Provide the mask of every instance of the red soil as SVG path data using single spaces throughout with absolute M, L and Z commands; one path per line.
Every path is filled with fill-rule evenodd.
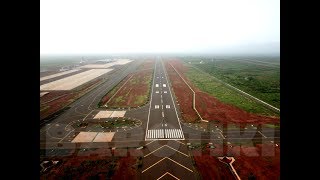
M 188 87 L 183 81 L 177 74 L 171 66 L 167 63 L 165 63 L 166 69 L 172 86 L 174 91 L 175 97 L 176 97 L 179 104 L 181 114 L 183 119 L 187 122 L 194 122 L 200 120 L 200 119 L 196 112 L 192 107 L 193 97 L 192 91 L 190 91 Z
M 136 73 L 130 74 L 116 86 L 114 91 L 109 93 L 104 97 L 103 96 L 102 102 L 104 105 L 107 101 L 107 105 L 110 107 L 136 107 L 144 105 L 147 101 L 140 102 L 136 101 L 139 96 L 143 96 L 148 97 L 150 93 L 150 85 L 146 82 L 147 80 L 152 78 L 153 67 L 154 65 L 154 61 L 146 61 L 140 66 L 140 70 L 142 66 L 142 70 Z M 116 97 L 115 95 L 108 103 L 108 100 L 116 93 Z M 122 100 L 117 102 L 117 98 L 122 98 L 120 99 Z
M 235 156 L 235 161 L 233 164 L 233 166 L 237 172 L 241 179 L 247 179 L 251 172 L 252 173 L 253 173 L 257 180 L 258 179 L 279 179 L 280 175 L 280 148 L 276 146 L 275 148 L 273 144 L 260 144 L 255 147 L 241 147 L 241 155 L 239 156 Z M 268 153 L 266 155 L 266 151 L 271 151 Z M 262 148 L 264 152 L 260 152 L 262 151 Z M 270 152 L 275 152 L 273 153 Z M 252 156 L 249 155 L 251 154 Z M 254 155 L 259 155 L 257 156 Z
M 219 175 L 220 176 L 227 174 L 230 179 L 234 179 L 231 172 L 229 168 L 225 168 L 224 164 L 217 159 L 217 157 L 227 156 L 231 156 L 235 158 L 235 160 L 232 165 L 241 179 L 247 179 L 251 173 L 258 179 L 279 179 L 280 173 L 280 150 L 279 146 L 277 147 L 272 144 L 258 144 L 255 146 L 236 146 L 232 147 L 219 145 L 215 145 L 216 148 L 212 149 L 208 149 L 203 151 L 193 151 L 194 158 L 196 162 L 198 171 L 202 175 L 204 179 L 219 179 Z M 219 171 L 216 169 L 220 168 Z
M 194 158 L 196 165 L 197 169 L 201 175 L 202 177 L 202 179 L 213 179 L 217 180 L 221 179 L 225 180 L 226 179 L 234 180 L 235 179 L 232 173 L 227 165 L 222 162 L 220 162 L 218 158 L 210 155 L 209 153 L 202 153 L 202 156 L 199 156 L 195 155 Z M 196 152 L 195 152 L 193 153 L 198 153 Z
M 222 157 L 224 158 L 220 161 L 222 161 L 229 164 L 232 160 L 227 158 L 228 157 Z
M 196 93 L 196 108 L 203 119 L 208 120 L 216 120 L 223 124 L 234 123 L 240 123 L 244 126 L 246 123 L 255 124 L 261 124 L 272 123 L 279 124 L 279 118 L 275 117 L 269 117 L 255 114 L 247 112 L 233 105 L 223 103 L 216 98 L 209 94 L 201 91 L 192 84 L 184 74 L 188 69 L 187 67 L 183 66 L 182 62 L 178 60 L 172 60 L 168 62 L 179 72 L 179 74 L 183 77 Z M 182 111 L 190 116 L 194 116 L 195 112 L 192 108 L 192 96 L 190 95 L 192 91 L 185 84 L 183 87 L 184 82 L 183 81 L 174 70 L 167 62 L 166 65 L 171 82 L 172 82 L 175 93 L 178 97 Z M 187 93 L 189 98 L 183 97 Z M 184 93 L 178 93 L 180 92 L 186 92 Z
M 110 166 L 112 163 L 113 156 L 95 156 L 94 154 L 100 154 L 99 149 L 89 153 L 93 155 L 84 156 L 84 155 L 79 156 L 75 155 L 61 158 L 55 158 L 51 160 L 59 160 L 63 162 L 61 164 L 54 167 L 47 172 L 40 175 L 40 179 L 68 179 L 67 177 L 74 179 L 88 179 L 96 177 L 100 179 L 106 179 L 107 175 L 110 170 Z M 111 175 L 111 179 L 137 179 L 138 173 L 136 164 L 137 162 L 137 157 L 127 155 L 129 156 L 120 157 L 114 156 L 115 172 Z

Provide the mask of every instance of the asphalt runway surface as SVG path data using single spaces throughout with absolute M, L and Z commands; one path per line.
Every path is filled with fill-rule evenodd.
M 136 71 L 142 61 L 134 61 L 123 67 L 118 67 L 112 72 L 108 73 L 108 79 L 103 83 L 70 105 L 70 108 L 57 117 L 40 128 L 40 143 L 41 157 L 55 157 L 63 156 L 78 149 L 103 148 L 134 148 L 145 147 L 141 150 L 143 157 L 143 166 L 140 172 L 143 179 L 155 179 L 159 178 L 168 179 L 199 179 L 194 172 L 195 171 L 186 143 L 202 143 L 225 144 L 231 145 L 242 143 L 246 144 L 251 143 L 263 142 L 276 144 L 280 142 L 280 129 L 266 128 L 255 126 L 249 126 L 244 129 L 226 129 L 219 127 L 209 129 L 205 129 L 193 124 L 181 122 L 179 107 L 172 92 L 171 86 L 164 66 L 163 61 L 160 57 L 156 59 L 155 63 L 150 100 L 147 104 L 139 108 L 123 109 L 115 109 L 126 111 L 125 117 L 138 119 L 141 123 L 137 126 L 117 129 L 111 142 L 97 142 L 75 143 L 71 142 L 77 134 L 84 131 L 99 132 L 109 132 L 104 129 L 74 128 L 73 123 L 88 122 L 101 110 L 97 105 L 103 96 L 129 74 Z

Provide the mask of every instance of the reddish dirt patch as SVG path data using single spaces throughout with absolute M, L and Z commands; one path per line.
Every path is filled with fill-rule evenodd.
M 130 74 L 123 80 L 112 90 L 105 96 L 101 100 L 100 104 L 107 104 L 107 106 L 112 108 L 125 107 L 136 107 L 144 105 L 148 101 L 150 92 L 150 88 L 151 84 L 154 64 L 154 61 L 146 61 L 138 68 L 142 70 L 135 73 Z
M 270 143 L 271 144 L 258 144 L 255 146 L 236 146 L 230 147 L 226 145 L 215 145 L 216 148 L 212 149 L 208 149 L 201 151 L 193 151 L 194 158 L 196 163 L 197 169 L 204 179 L 235 179 L 232 174 L 229 168 L 219 161 L 217 157 L 230 156 L 236 158 L 232 165 L 241 179 L 247 179 L 252 174 L 258 179 L 279 179 L 280 175 L 280 147 Z M 226 177 L 222 177 L 223 175 L 227 175 Z
M 67 91 L 47 91 L 51 93 L 49 93 L 44 96 L 40 98 L 40 121 L 62 109 L 71 103 L 75 101 L 75 100 L 91 90 L 103 80 L 99 78 L 95 80 L 85 84 L 73 90 Z
M 268 123 L 279 124 L 279 118 L 275 117 L 270 117 L 249 113 L 235 106 L 228 104 L 223 103 L 216 98 L 200 90 L 193 85 L 184 74 L 189 68 L 183 65 L 181 61 L 177 60 L 172 60 L 168 62 L 179 72 L 179 74 L 183 77 L 196 93 L 196 108 L 203 119 L 208 120 L 213 120 L 218 121 L 223 124 L 234 123 L 241 123 L 242 127 L 248 123 L 253 124 L 264 124 Z M 192 108 L 192 97 L 191 95 L 187 98 L 180 94 L 191 94 L 192 91 L 185 84 L 183 87 L 184 82 L 167 62 L 166 67 L 169 74 L 170 79 L 173 85 L 173 88 L 178 97 L 182 111 L 190 116 L 194 116 L 195 112 Z M 179 93 L 184 92 L 186 93 Z
M 258 179 L 279 179 L 280 175 L 280 148 L 276 147 L 272 144 L 260 144 L 255 147 L 241 147 L 241 154 L 243 155 L 233 157 L 236 158 L 233 166 L 237 172 L 241 179 L 247 179 L 251 173 Z
M 202 156 L 199 156 L 195 155 L 194 158 L 197 170 L 201 175 L 203 180 L 204 179 L 216 179 L 218 180 L 223 179 L 227 179 L 234 180 L 235 179 L 232 173 L 227 165 L 222 162 L 220 162 L 218 158 L 210 155 L 209 153 L 202 153 Z M 198 152 L 194 152 L 195 154 L 200 153 Z
M 84 156 L 84 155 L 79 156 L 75 155 L 61 158 L 54 158 L 48 160 L 61 161 L 60 164 L 53 167 L 46 172 L 40 175 L 40 179 L 87 179 L 109 179 L 138 179 L 138 169 L 136 165 L 137 161 L 137 157 L 131 156 L 118 157 L 119 156 L 101 156 L 99 155 L 102 149 L 99 149 L 94 151 L 90 152 L 91 155 Z M 106 149 L 102 150 L 106 152 Z
M 194 122 L 200 120 L 200 119 L 195 110 L 192 108 L 193 96 L 192 92 L 179 76 L 177 74 L 171 66 L 167 63 L 165 63 L 165 66 L 172 86 L 174 91 L 175 96 L 178 101 L 182 118 L 187 122 Z

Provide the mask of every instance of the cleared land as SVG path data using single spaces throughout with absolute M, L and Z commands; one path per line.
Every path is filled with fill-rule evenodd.
M 200 174 L 202 178 L 202 179 L 206 180 L 217 179 L 217 180 L 224 179 L 235 179 L 235 178 L 230 170 L 227 165 L 222 162 L 219 161 L 217 157 L 212 156 L 208 153 L 205 153 L 200 156 L 194 155 L 193 157 L 195 162 L 195 166 Z M 196 153 L 194 152 L 194 154 L 198 154 Z
M 84 142 L 111 142 L 115 133 L 113 132 L 80 132 L 71 142 L 75 143 Z
M 168 76 L 172 85 L 173 91 L 178 101 L 180 109 L 181 115 L 184 121 L 189 122 L 195 122 L 200 120 L 200 119 L 195 110 L 192 108 L 193 96 L 192 92 L 188 87 L 178 75 L 170 65 L 166 62 L 165 65 Z
M 40 90 L 71 90 L 75 88 L 100 76 L 112 70 L 113 69 L 92 69 L 78 74 L 61 79 L 45 84 L 40 86 Z
M 132 62 L 132 60 L 126 59 L 119 59 L 121 60 L 117 60 L 117 61 L 104 64 L 90 64 L 79 67 L 81 68 L 108 68 L 115 65 L 122 65 Z
M 107 105 L 107 107 L 113 108 L 117 108 L 122 107 L 120 108 L 136 107 L 144 105 L 149 99 L 152 76 L 154 65 L 154 61 L 145 61 L 141 66 L 139 71 L 135 73 L 130 74 L 108 93 L 102 99 L 99 104 L 101 106 Z
M 87 151 L 79 152 L 81 151 L 76 152 L 75 155 L 71 155 L 66 157 L 55 157 L 54 160 L 61 161 L 61 164 L 53 167 L 49 170 L 45 172 L 40 174 L 40 180 L 69 179 L 139 179 L 138 157 L 130 156 L 121 157 L 119 156 L 111 156 L 110 149 L 106 148 L 101 148 L 99 149 L 90 149 Z M 121 150 L 115 150 L 115 155 L 116 153 Z M 135 150 L 130 149 L 131 150 L 134 154 Z
M 40 78 L 40 81 L 42 81 L 56 77 L 57 77 L 68 74 L 78 71 L 79 71 L 79 69 L 76 69 L 67 71 L 59 73 L 58 73 L 43 77 Z
M 194 150 L 192 151 L 197 169 L 201 175 L 203 179 L 235 179 L 232 174 L 229 168 L 223 163 L 219 161 L 217 157 L 226 156 L 231 156 L 235 158 L 235 162 L 232 164 L 237 173 L 241 179 L 248 179 L 249 175 L 254 176 L 258 179 L 279 179 L 280 173 L 280 148 L 275 146 L 274 144 L 258 144 L 255 146 L 237 146 L 229 147 L 216 144 L 214 149 L 210 149 Z
M 225 82 L 262 100 L 280 109 L 280 62 L 279 57 L 251 57 L 247 58 L 243 57 L 234 58 L 228 57 L 230 58 L 217 59 L 213 60 L 208 58 L 194 59 L 184 59 L 185 62 L 190 62 L 194 66 Z
M 95 142 L 111 142 L 115 133 L 116 132 L 106 132 L 102 133 L 98 133 L 94 140 L 92 141 Z
M 208 75 L 190 67 L 184 66 L 180 60 L 171 60 L 166 63 L 166 67 L 176 96 L 177 97 L 182 114 L 183 119 L 187 122 L 194 122 L 199 120 L 199 119 L 196 113 L 192 108 L 192 92 L 174 70 L 171 66 L 172 65 L 194 90 L 196 94 L 196 108 L 204 120 L 214 121 L 225 124 L 232 123 L 239 123 L 243 124 L 250 123 L 260 124 L 271 123 L 280 123 L 279 118 L 275 117 L 269 117 L 276 115 L 274 112 L 262 106 L 260 108 L 264 111 L 257 111 L 264 115 L 259 115 L 248 112 L 232 104 L 243 105 L 250 106 L 251 110 L 259 110 L 257 107 L 257 103 L 229 89 L 219 82 L 216 82 Z M 205 90 L 211 92 L 210 94 L 202 91 Z
M 98 132 L 80 132 L 71 142 L 77 143 L 78 142 L 92 142 L 95 137 L 96 137 L 97 133 Z

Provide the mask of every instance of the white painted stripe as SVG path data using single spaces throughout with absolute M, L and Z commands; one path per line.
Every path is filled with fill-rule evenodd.
M 173 129 L 173 138 L 176 138 L 176 129 Z
M 164 112 L 162 112 L 162 117 L 164 117 Z
M 147 125 L 146 132 L 147 132 L 149 124 L 150 116 L 151 107 L 152 101 L 152 95 L 150 98 L 150 103 L 148 113 Z M 154 72 L 153 78 L 153 85 L 155 82 L 155 74 Z M 156 71 L 156 67 L 157 63 L 155 63 L 154 67 L 154 71 L 155 73 Z M 153 87 L 152 85 L 151 94 L 153 94 L 154 85 Z M 146 141 L 146 136 L 145 139 Z
M 178 116 L 178 115 L 175 104 L 173 98 L 171 91 L 171 89 L 168 85 L 168 87 L 173 104 L 174 108 L 174 109 L 176 113 L 176 117 L 177 117 L 180 129 L 181 130 L 182 130 L 180 120 Z M 168 80 L 166 69 L 167 68 L 164 68 L 164 76 L 166 80 L 166 82 L 170 82 Z M 162 66 L 164 67 L 163 61 L 161 59 Z M 184 139 L 183 133 L 182 135 L 182 139 Z
M 177 128 L 176 131 L 176 138 L 179 138 L 180 136 L 179 132 L 180 132 Z
M 176 138 L 179 138 L 180 136 L 179 131 L 180 133 L 179 129 L 176 129 Z

